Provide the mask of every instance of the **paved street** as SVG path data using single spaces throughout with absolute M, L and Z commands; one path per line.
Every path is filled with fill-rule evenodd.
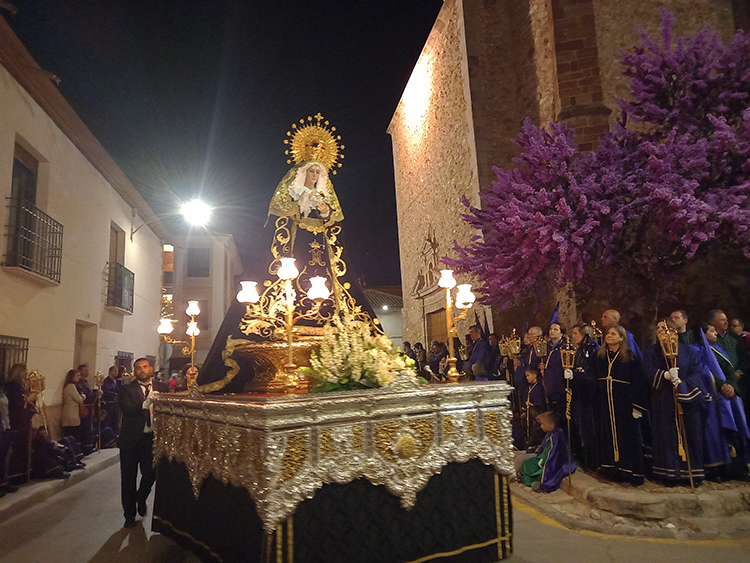
M 161 536 L 150 533 L 150 506 L 147 520 L 132 530 L 123 530 L 119 494 L 119 467 L 115 465 L 41 503 L 0 525 L 0 559 L 5 563 L 198 563 L 197 559 Z M 516 563 L 674 563 L 737 563 L 749 560 L 750 540 L 717 540 L 697 542 L 683 542 L 675 540 L 640 539 L 566 530 L 530 508 L 520 504 L 515 507 L 515 554 L 509 561 Z

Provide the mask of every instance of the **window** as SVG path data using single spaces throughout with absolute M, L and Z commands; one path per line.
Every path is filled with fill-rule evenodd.
M 16 198 L 23 199 L 32 204 L 36 204 L 37 181 L 38 169 L 38 161 L 25 149 L 20 145 L 16 143 L 14 149 L 14 158 L 12 174 L 12 184 L 11 197 Z
M 188 248 L 187 265 L 187 277 L 209 277 L 210 273 L 210 248 Z
M 13 162 L 9 220 L 7 227 L 7 243 L 4 266 L 18 268 L 32 272 L 59 284 L 62 259 L 62 246 L 63 226 L 36 207 L 38 162 L 33 156 L 20 145 L 16 143 Z
M 134 354 L 130 352 L 118 351 L 115 360 L 115 364 L 119 369 L 122 365 L 126 372 L 133 374 L 133 366 Z
M 29 339 L 10 336 L 0 335 L 0 382 L 4 382 L 12 366 L 17 363 L 27 363 Z
M 125 239 L 125 231 L 113 222 L 112 221 L 110 228 L 110 237 L 109 260 L 110 264 L 115 263 L 124 265 Z
M 110 240 L 108 270 L 107 307 L 111 307 L 118 311 L 128 313 L 133 313 L 134 281 L 134 273 L 124 267 L 125 233 L 117 224 L 111 222 L 110 231 Z

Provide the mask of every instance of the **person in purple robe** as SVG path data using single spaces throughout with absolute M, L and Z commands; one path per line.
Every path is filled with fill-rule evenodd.
M 89 364 L 82 364 L 78 366 L 77 370 L 81 375 L 80 379 L 76 382 L 76 387 L 78 391 L 84 398 L 84 404 L 89 412 L 80 419 L 80 431 L 79 440 L 84 456 L 90 455 L 95 449 L 96 438 L 94 435 L 94 406 L 96 397 L 96 393 L 91 389 L 88 382 L 89 368 Z
M 102 384 L 102 406 L 106 414 L 106 418 L 105 423 L 107 427 L 111 428 L 115 435 L 119 435 L 119 424 L 120 414 L 118 400 L 119 391 L 118 378 L 118 367 L 113 365 L 109 368 L 107 376 Z
M 574 326 L 571 332 L 572 341 L 576 348 L 572 373 L 571 387 L 572 395 L 571 400 L 572 432 L 571 445 L 575 456 L 581 466 L 586 470 L 594 471 L 598 468 L 596 429 L 594 405 L 595 383 L 594 363 L 599 346 L 594 336 L 592 327 L 584 322 Z
M 566 404 L 566 388 L 561 355 L 561 350 L 565 333 L 565 327 L 557 322 L 551 323 L 548 333 L 549 335 L 549 340 L 547 344 L 547 355 L 540 363 L 540 369 L 547 402 L 549 409 L 557 413 L 561 420 L 565 416 Z
M 527 382 L 525 372 L 528 367 L 538 367 L 540 360 L 535 351 L 534 344 L 542 335 L 542 329 L 537 326 L 533 326 L 523 335 L 523 346 L 518 357 L 513 360 L 514 371 L 513 378 L 513 387 L 517 390 L 519 397 L 524 393 L 524 389 L 528 386 Z
M 575 462 L 571 460 L 570 466 L 567 451 L 567 443 L 563 430 L 558 426 L 559 416 L 553 411 L 547 411 L 538 415 L 536 419 L 542 430 L 546 432 L 543 441 L 537 449 L 536 455 L 524 461 L 521 466 L 520 477 L 523 484 L 530 487 L 536 491 L 544 493 L 552 492 L 558 488 L 565 477 L 576 470 Z
M 647 348 L 644 355 L 644 372 L 649 388 L 649 411 L 652 433 L 652 472 L 654 477 L 670 485 L 684 484 L 690 480 L 698 486 L 704 479 L 704 453 L 703 424 L 707 401 L 711 398 L 709 390 L 703 388 L 701 362 L 695 350 L 687 345 L 678 346 L 675 368 L 665 358 L 661 345 L 657 343 Z M 670 329 L 677 331 L 670 319 L 657 322 L 656 330 L 657 340 Z
M 543 386 L 541 382 L 539 370 L 533 366 L 529 366 L 525 373 L 527 385 L 521 393 L 521 411 L 520 418 L 513 420 L 512 425 L 515 446 L 519 449 L 524 449 L 537 446 L 541 441 L 543 434 L 536 420 L 536 414 L 546 411 L 546 400 Z
M 481 328 L 479 325 L 472 325 L 469 330 L 469 336 L 472 341 L 471 351 L 469 356 L 465 363 L 465 369 L 467 373 L 472 374 L 474 364 L 482 363 L 487 374 L 490 367 L 490 356 L 491 350 L 489 345 L 486 341 L 482 339 Z
M 703 328 L 705 332 L 705 345 L 706 351 L 704 359 L 716 385 L 720 418 L 730 455 L 730 461 L 719 474 L 718 480 L 726 478 L 731 479 L 748 480 L 748 463 L 750 459 L 750 432 L 748 428 L 739 377 L 729 355 L 718 343 L 716 327 L 710 324 L 705 324 Z
M 597 383 L 594 398 L 596 407 L 599 473 L 613 481 L 626 481 L 637 487 L 644 483 L 644 467 L 643 444 L 637 419 L 642 417 L 645 412 L 645 385 L 640 364 L 628 347 L 626 331 L 622 326 L 616 325 L 607 330 L 604 336 L 604 344 L 598 351 L 594 366 Z

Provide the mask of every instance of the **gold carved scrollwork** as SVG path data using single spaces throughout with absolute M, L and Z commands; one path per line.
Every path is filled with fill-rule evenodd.
M 274 259 L 269 266 L 269 273 L 275 276 L 280 266 L 279 258 L 291 255 L 291 249 L 293 245 L 294 233 L 290 229 L 290 217 L 282 216 L 277 218 L 275 225 L 276 229 L 271 247 L 272 254 Z M 296 229 L 293 224 L 291 229 Z
M 487 411 L 484 416 L 485 434 L 496 446 L 503 446 L 504 444 L 502 431 L 498 423 L 496 412 Z
M 466 414 L 467 426 L 467 433 L 472 437 L 476 437 L 476 429 L 475 412 L 470 412 Z
M 307 455 L 307 437 L 306 433 L 288 435 L 281 466 L 281 473 L 279 477 L 279 484 L 291 479 L 298 474 L 304 465 Z
M 382 423 L 376 425 L 374 442 L 377 453 L 386 460 L 392 462 L 396 460 L 392 447 L 394 438 L 400 427 L 399 421 L 390 422 Z
M 311 266 L 317 266 L 325 267 L 326 263 L 322 259 L 322 257 L 325 246 L 317 241 L 315 240 L 310 243 L 310 252 L 312 259 L 307 263 Z
M 154 403 L 155 427 L 154 460 L 164 457 L 185 463 L 196 497 L 200 494 L 203 481 L 209 476 L 249 491 L 267 532 L 286 521 L 304 498 L 309 498 L 326 483 L 347 483 L 362 477 L 377 485 L 384 484 L 390 492 L 400 498 L 401 506 L 408 509 L 415 505 L 417 493 L 448 463 L 477 458 L 504 474 L 512 473 L 510 414 L 507 400 L 508 388 L 505 383 L 490 383 L 475 391 L 467 384 L 467 391 L 455 396 L 456 388 L 432 391 L 403 391 L 403 401 L 393 401 L 393 391 L 376 391 L 307 398 L 318 422 L 300 423 L 300 397 L 256 400 L 228 397 L 160 394 Z M 444 391 L 444 398 L 459 408 L 446 411 L 444 406 L 436 407 L 431 393 Z M 228 343 L 230 348 L 239 350 L 259 344 L 242 340 Z M 470 410 L 463 408 L 468 400 L 476 400 L 480 394 L 484 404 Z M 348 413 L 365 410 L 370 414 L 352 419 Z M 403 414 L 403 404 L 411 403 L 409 414 Z M 436 432 L 441 420 L 442 432 Z

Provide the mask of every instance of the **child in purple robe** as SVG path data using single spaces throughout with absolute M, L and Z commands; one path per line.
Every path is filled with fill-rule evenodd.
M 520 393 L 521 405 L 521 414 L 520 419 L 514 419 L 512 423 L 514 445 L 520 450 L 539 445 L 544 434 L 536 422 L 536 415 L 545 410 L 546 400 L 543 385 L 540 381 L 540 373 L 537 367 L 530 366 L 525 369 L 526 386 Z
M 546 434 L 542 443 L 537 450 L 537 455 L 526 460 L 521 464 L 520 478 L 523 484 L 539 492 L 551 492 L 557 489 L 569 471 L 568 448 L 563 430 L 558 427 L 558 415 L 554 412 L 548 411 L 538 415 L 536 420 Z M 576 467 L 571 458 L 570 473 L 574 472 Z

